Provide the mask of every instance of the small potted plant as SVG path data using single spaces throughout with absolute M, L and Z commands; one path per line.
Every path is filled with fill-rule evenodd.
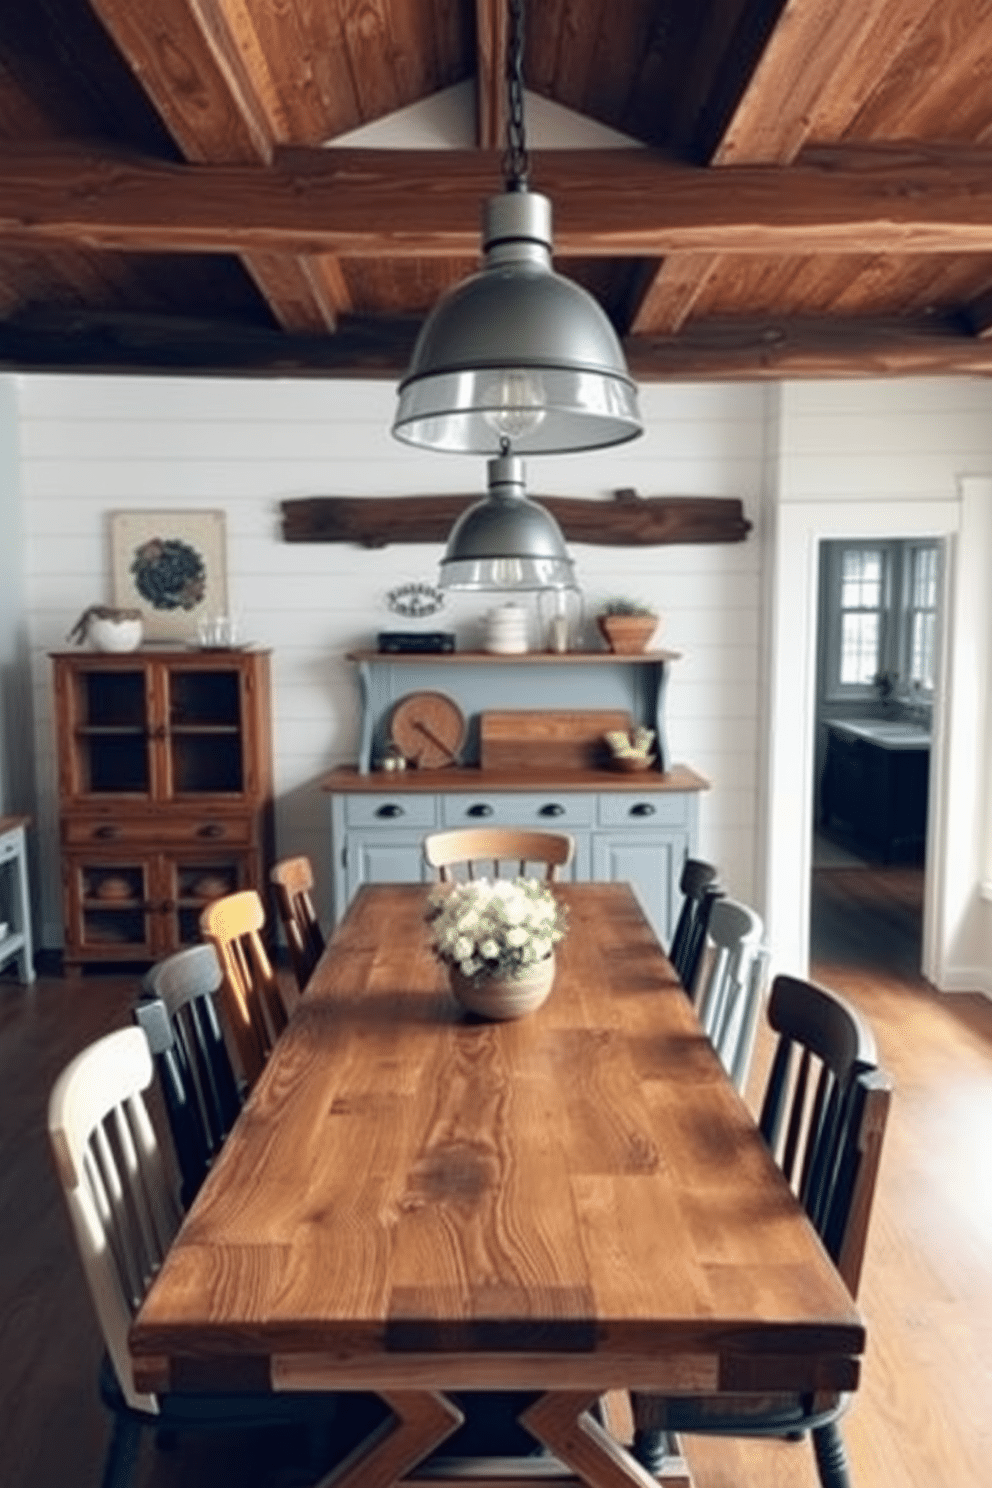
M 566 909 L 558 903 L 546 881 L 520 877 L 513 879 L 480 879 L 438 886 L 430 898 L 426 916 L 431 928 L 431 947 L 436 957 L 447 966 L 452 993 L 463 1006 L 480 1016 L 500 1020 L 517 1017 L 538 1007 L 550 992 L 555 970 L 554 948 L 566 935 Z
M 658 614 L 651 606 L 638 601 L 624 598 L 614 598 L 606 601 L 597 612 L 597 624 L 610 649 L 617 654 L 630 654 L 643 652 L 647 650 L 659 624 Z

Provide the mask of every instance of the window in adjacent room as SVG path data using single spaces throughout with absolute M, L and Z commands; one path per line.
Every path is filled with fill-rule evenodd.
M 935 541 L 901 540 L 866 542 L 824 542 L 821 559 L 821 633 L 824 699 L 831 701 L 886 698 L 894 693 L 906 700 L 931 701 L 935 681 L 940 593 L 940 547 Z

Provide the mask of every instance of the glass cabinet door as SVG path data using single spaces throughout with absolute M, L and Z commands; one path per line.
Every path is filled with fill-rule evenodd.
M 246 791 L 245 762 L 245 733 L 242 702 L 242 673 L 237 669 L 197 669 L 169 666 L 166 674 L 167 710 L 166 740 L 168 792 L 172 797 L 217 795 L 240 796 Z
M 143 858 L 80 858 L 71 859 L 69 866 L 69 885 L 70 913 L 68 919 L 80 951 L 98 952 L 108 960 L 147 955 L 154 946 L 153 917 L 156 905 L 151 862 Z
M 80 670 L 74 680 L 75 698 L 74 760 L 78 794 L 97 796 L 130 795 L 149 796 L 153 790 L 152 743 L 145 668 L 130 670 Z

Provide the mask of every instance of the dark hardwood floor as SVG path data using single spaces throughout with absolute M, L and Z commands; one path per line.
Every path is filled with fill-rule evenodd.
M 851 997 L 870 1019 L 896 1087 L 861 1298 L 870 1336 L 862 1387 L 854 1398 L 846 1429 L 856 1488 L 986 1488 L 992 1452 L 992 1002 L 979 995 L 940 996 L 915 974 L 912 888 L 896 876 L 875 911 L 865 902 L 867 885 L 838 876 L 821 886 L 814 975 Z M 95 1389 L 100 1343 L 50 1164 L 45 1125 L 48 1091 L 62 1065 L 88 1041 L 128 1021 L 137 978 L 88 976 L 72 982 L 46 978 L 30 990 L 0 978 L 0 1483 L 16 1488 L 69 1488 L 97 1483 L 109 1426 Z M 250 1488 L 301 1481 L 301 1456 L 288 1438 L 261 1443 L 231 1438 L 182 1442 L 174 1452 L 144 1445 L 137 1481 L 140 1488 Z M 685 1443 L 698 1488 L 815 1488 L 817 1480 L 808 1444 L 695 1441 Z M 768 1041 L 761 1039 L 749 1094 L 753 1103 L 767 1065 Z

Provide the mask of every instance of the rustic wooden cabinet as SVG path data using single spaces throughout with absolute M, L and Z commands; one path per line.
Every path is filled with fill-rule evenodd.
M 53 655 L 57 728 L 66 970 L 71 974 L 87 962 L 151 960 L 199 939 L 199 913 L 210 899 L 246 886 L 263 890 L 272 854 L 272 768 L 269 659 L 267 651 L 174 651 L 148 648 L 131 654 L 59 653 Z

